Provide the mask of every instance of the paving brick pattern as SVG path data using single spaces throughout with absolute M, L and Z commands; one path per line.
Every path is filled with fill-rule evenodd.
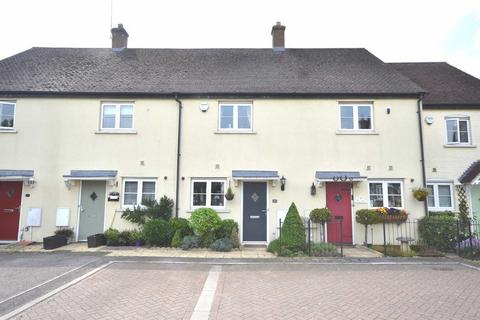
M 285 265 L 281 266 L 225 266 L 219 281 L 210 319 L 334 319 L 480 319 L 480 272 L 455 265 L 441 266 L 388 266 L 356 265 L 318 266 Z
M 36 305 L 16 317 L 16 319 L 33 319 L 37 320 L 50 319 L 173 319 L 189 319 L 197 301 L 209 270 L 209 266 L 184 266 L 141 263 L 116 263 L 103 270 Z

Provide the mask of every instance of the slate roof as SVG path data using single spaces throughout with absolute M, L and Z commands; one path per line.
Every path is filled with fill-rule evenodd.
M 121 52 L 114 52 L 110 49 L 66 48 L 34 48 L 0 61 L 0 93 L 65 94 L 139 94 L 164 95 L 173 93 L 199 95 L 229 94 L 300 95 L 354 95 L 359 94 L 382 95 L 415 95 L 424 90 L 365 49 L 286 49 L 283 53 L 275 52 L 271 49 L 127 49 Z
M 473 179 L 475 179 L 479 174 L 480 176 L 480 160 L 473 162 L 467 169 L 459 178 L 459 182 L 463 184 L 466 183 L 471 183 Z
M 480 108 L 480 80 L 444 62 L 430 62 L 426 63 L 391 63 L 390 65 L 425 89 L 427 91 L 423 103 L 424 106 L 443 106 L 447 107 L 454 106 L 475 106 Z

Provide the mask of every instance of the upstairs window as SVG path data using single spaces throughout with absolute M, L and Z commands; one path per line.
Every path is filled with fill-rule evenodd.
M 9 102 L 4 102 L 0 101 L 0 129 L 14 129 L 15 111 L 15 103 Z
M 372 109 L 373 109 L 371 104 L 340 104 L 340 130 L 346 130 L 367 131 L 373 129 L 373 122 Z
M 252 104 L 248 103 L 221 103 L 219 106 L 219 129 L 223 131 L 236 130 L 240 131 L 245 130 L 245 131 L 252 130 Z
M 124 180 L 123 205 L 126 207 L 131 207 L 141 205 L 144 201 L 149 200 L 155 200 L 156 188 L 156 180 L 131 179 L 126 179 L 128 180 Z
M 223 208 L 225 205 L 225 186 L 226 182 L 223 180 L 202 180 L 196 179 L 192 181 L 192 197 L 191 202 L 192 208 L 204 207 L 219 208 Z
M 102 109 L 101 130 L 112 130 L 133 129 L 134 121 L 134 105 L 130 103 L 102 103 Z
M 468 118 L 446 118 L 446 124 L 447 144 L 451 145 L 458 144 L 470 144 L 470 126 Z
M 384 207 L 403 208 L 403 187 L 401 181 L 369 181 L 369 206 L 373 208 Z
M 454 210 L 453 205 L 453 188 L 452 184 L 448 183 L 428 183 L 427 186 L 429 193 L 427 200 L 429 210 L 434 211 Z

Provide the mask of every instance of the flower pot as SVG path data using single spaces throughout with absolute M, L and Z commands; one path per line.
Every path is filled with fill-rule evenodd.
M 225 194 L 225 196 L 226 200 L 230 201 L 234 199 L 234 194 L 227 194 L 229 193 Z
M 67 245 L 67 237 L 59 235 L 54 235 L 56 236 L 52 236 L 43 238 L 43 248 L 46 250 L 50 250 L 54 249 Z
M 87 237 L 88 248 L 93 248 L 101 246 L 106 244 L 106 239 L 104 235 L 104 234 L 99 233 L 101 234 L 90 235 L 92 236 Z

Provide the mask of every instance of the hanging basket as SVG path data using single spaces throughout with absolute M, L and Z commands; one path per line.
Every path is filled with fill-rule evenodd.
M 408 214 L 390 214 L 386 215 L 383 215 L 380 217 L 381 221 L 385 221 L 385 223 L 401 223 L 406 222 L 408 218 Z

